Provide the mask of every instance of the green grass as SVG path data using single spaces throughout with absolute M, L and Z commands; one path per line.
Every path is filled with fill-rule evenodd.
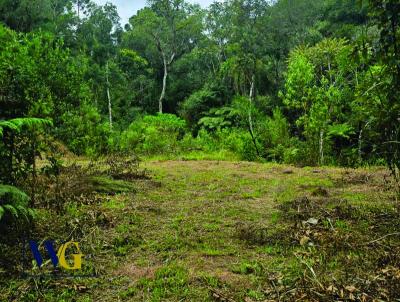
M 383 269 L 378 262 L 386 253 L 385 246 L 394 247 L 400 242 L 398 236 L 384 238 L 379 245 L 365 246 L 366 243 L 397 229 L 392 192 L 383 190 L 378 194 L 379 175 L 373 181 L 374 187 L 367 183 L 343 183 L 342 169 L 320 168 L 325 173 L 315 173 L 309 168 L 303 169 L 267 163 L 216 161 L 167 161 L 159 159 L 142 163 L 150 172 L 153 180 L 139 180 L 134 183 L 121 182 L 102 177 L 96 179 L 102 201 L 94 204 L 71 203 L 66 205 L 64 213 L 57 215 L 45 209 L 40 209 L 36 235 L 62 239 L 70 235 L 80 241 L 85 254 L 91 256 L 84 259 L 85 271 L 99 274 L 96 278 L 49 280 L 40 283 L 15 277 L 0 278 L 0 300 L 83 301 L 216 301 L 230 298 L 239 301 L 255 301 L 272 300 L 293 301 L 302 297 L 311 300 L 325 299 L 329 301 L 339 299 L 341 289 L 346 300 L 351 298 L 345 286 L 358 285 L 352 296 L 360 298 L 363 292 L 377 299 L 382 297 L 377 289 L 359 283 Z M 376 288 L 384 288 L 393 297 L 389 282 L 380 281 Z M 318 218 L 318 225 L 303 223 L 310 218 Z M 328 195 L 314 194 L 316 188 L 327 190 Z M 338 291 L 331 294 L 327 289 L 333 284 Z M 392 259 L 397 259 L 396 249 L 391 247 Z M 301 198 L 306 196 L 309 201 L 302 203 Z M 294 170 L 291 175 L 284 172 L 288 169 Z M 379 275 L 382 281 L 387 277 Z
M 96 176 L 90 178 L 90 185 L 92 185 L 94 190 L 95 191 L 99 193 L 113 194 L 120 193 L 125 193 L 134 191 L 134 186 L 130 183 L 125 181 L 117 180 L 102 176 Z

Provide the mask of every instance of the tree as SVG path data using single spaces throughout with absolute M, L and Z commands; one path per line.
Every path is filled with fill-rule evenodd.
M 201 33 L 201 20 L 198 14 L 198 9 L 194 6 L 192 6 L 181 0 L 155 0 L 149 2 L 150 7 L 139 11 L 138 15 L 131 18 L 130 22 L 131 28 L 127 35 L 134 39 L 144 39 L 154 45 L 162 64 L 163 68 L 162 90 L 159 99 L 159 112 L 163 113 L 163 103 L 165 98 L 167 86 L 168 74 L 173 63 L 193 48 L 196 43 L 197 38 Z
M 354 98 L 352 94 L 355 83 L 348 78 L 353 79 L 353 70 L 348 62 L 353 49 L 345 40 L 327 39 L 322 41 L 313 47 L 299 48 L 293 51 L 290 57 L 286 85 L 285 83 L 286 93 L 282 94 L 285 105 L 293 111 L 297 127 L 306 138 L 312 147 L 310 150 L 316 154 L 320 165 L 325 164 L 325 152 L 330 142 L 337 137 L 348 138 L 353 131 L 353 127 L 347 123 L 351 115 L 349 111 L 349 105 Z
M 229 37 L 227 49 L 227 59 L 221 66 L 221 71 L 226 75 L 233 79 L 234 87 L 236 94 L 242 97 L 247 97 L 249 104 L 247 111 L 248 121 L 248 129 L 258 156 L 260 154 L 257 145 L 254 129 L 254 123 L 252 114 L 254 102 L 257 92 L 257 73 L 262 67 L 263 63 L 260 59 L 263 55 L 262 39 L 259 38 L 262 34 L 263 25 L 261 21 L 266 11 L 266 4 L 264 1 L 256 0 L 247 1 L 243 0 L 236 0 L 229 3 L 230 18 L 234 25 Z
M 104 80 L 99 83 L 93 83 L 96 87 L 96 89 L 100 89 L 106 93 L 102 93 L 106 99 L 108 116 L 110 129 L 112 128 L 113 121 L 111 92 L 110 71 L 110 61 L 114 60 L 117 52 L 117 48 L 116 46 L 120 38 L 121 32 L 122 30 L 119 23 L 120 19 L 115 6 L 109 3 L 103 6 L 91 5 L 88 8 L 89 17 L 82 21 L 78 28 L 78 38 L 81 49 L 90 57 L 94 64 L 98 64 L 100 67 L 100 71 L 104 69 Z
M 388 78 L 387 82 L 376 79 L 380 83 L 378 91 L 381 98 L 380 109 L 377 126 L 382 137 L 382 143 L 380 149 L 389 166 L 392 170 L 395 176 L 400 180 L 400 97 L 398 93 L 394 93 L 400 86 L 400 3 L 396 0 L 368 0 L 369 8 L 369 12 L 374 24 L 377 26 L 380 32 L 380 37 L 377 51 L 373 54 L 373 60 L 380 62 L 382 67 L 379 78 Z

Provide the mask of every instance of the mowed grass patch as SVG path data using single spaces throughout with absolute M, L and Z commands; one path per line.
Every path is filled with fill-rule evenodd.
M 54 287 L 52 282 L 40 287 L 40 292 L 52 297 L 62 292 L 70 299 L 93 301 L 217 301 L 313 301 L 391 299 L 395 302 L 399 260 L 398 255 L 399 237 L 393 234 L 399 229 L 398 208 L 393 191 L 389 190 L 380 170 L 352 170 L 350 174 L 344 169 L 318 168 L 299 168 L 274 164 L 218 161 L 149 161 L 142 164 L 149 172 L 151 180 L 139 180 L 133 183 L 138 192 L 134 195 L 122 192 L 112 196 L 104 194 L 102 203 L 94 205 L 71 205 L 64 220 L 77 219 L 90 240 L 83 241 L 90 246 L 93 257 L 90 261 L 99 273 L 98 278 L 76 282 L 64 282 L 66 289 Z M 18 296 L 26 299 L 28 293 L 41 298 L 34 286 L 29 285 L 27 293 Z M 15 281 L 2 284 L 16 289 Z M 2 295 L 7 298 L 11 291 L 2 290 Z M 82 290 L 73 290 L 77 284 L 82 285 Z M 87 232 L 85 226 L 91 222 Z

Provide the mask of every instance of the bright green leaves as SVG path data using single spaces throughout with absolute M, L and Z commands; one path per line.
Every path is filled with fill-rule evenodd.
M 27 128 L 42 128 L 46 126 L 51 126 L 52 124 L 51 120 L 36 118 L 17 118 L 13 119 L 4 121 L 0 121 L 0 137 L 4 136 L 3 135 L 4 129 L 8 129 L 14 132 L 18 132 L 22 130 L 22 128 L 26 127 Z
M 186 130 L 186 122 L 183 120 L 172 114 L 158 114 L 154 116 L 147 115 L 142 119 L 135 120 L 121 136 L 121 148 L 124 150 L 133 150 L 142 154 L 169 154 L 175 151 L 178 144 L 178 140 L 184 136 Z
M 6 119 L 24 116 L 50 117 L 57 125 L 62 111 L 79 104 L 80 99 L 88 97 L 87 87 L 83 79 L 83 74 L 86 70 L 84 61 L 79 58 L 73 58 L 68 50 L 63 49 L 62 42 L 55 40 L 50 34 L 44 33 L 19 34 L 8 30 L 0 30 L 0 39 L 3 43 L 0 47 L 0 103 L 1 109 L 0 118 Z
M 224 128 L 233 126 L 235 118 L 238 114 L 238 111 L 233 108 L 229 107 L 224 107 L 220 108 L 214 108 L 210 109 L 207 115 L 199 120 L 198 125 L 210 131 L 220 130 Z
M 287 73 L 287 77 L 285 85 L 286 92 L 285 95 L 281 94 L 285 105 L 292 108 L 301 109 L 305 112 L 310 109 L 311 101 L 312 88 L 314 84 L 315 76 L 314 72 L 315 68 L 308 59 L 304 53 L 304 50 L 300 49 L 296 49 L 291 55 L 289 59 L 289 64 Z
M 355 66 L 346 63 L 351 60 L 352 47 L 344 40 L 332 39 L 326 39 L 312 47 L 304 47 L 298 48 L 290 54 L 285 90 L 285 94 L 280 93 L 285 105 L 295 113 L 297 127 L 301 130 L 309 143 L 314 148 L 314 152 L 319 154 L 319 162 L 323 164 L 324 152 L 328 151 L 333 139 L 340 138 L 349 139 L 353 131 L 353 127 L 346 122 L 353 117 L 350 109 L 353 98 L 353 91 L 355 83 L 353 79 Z
M 342 124 L 338 124 L 332 125 L 328 127 L 328 134 L 327 132 L 328 137 L 339 137 L 347 139 L 351 138 L 350 137 L 350 135 L 354 134 L 354 130 L 352 126 L 351 126 L 346 123 Z

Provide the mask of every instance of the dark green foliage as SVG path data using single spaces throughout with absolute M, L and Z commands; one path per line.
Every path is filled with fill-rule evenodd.
M 227 103 L 227 99 L 229 98 L 229 94 L 226 90 L 226 88 L 221 85 L 215 84 L 207 84 L 206 86 L 190 95 L 181 106 L 181 114 L 185 119 L 189 125 L 194 131 L 198 131 L 198 123 L 202 117 L 206 116 L 210 109 L 222 106 Z
M 49 34 L 32 34 L 22 35 L 0 26 L 0 38 L 2 42 L 0 48 L 0 102 L 2 109 L 0 113 L 0 118 L 5 119 L 29 116 L 53 118 L 58 127 L 59 119 L 64 112 L 79 105 L 81 100 L 90 95 L 83 80 L 83 73 L 85 69 L 85 64 L 79 57 L 75 58 L 71 56 L 69 51 L 63 48 L 63 44 L 55 39 Z
M 10 224 L 12 221 L 23 218 L 29 219 L 33 213 L 29 206 L 30 199 L 28 195 L 16 187 L 31 175 L 33 180 L 36 176 L 36 161 L 37 152 L 42 148 L 39 136 L 47 126 L 52 125 L 49 120 L 34 118 L 17 118 L 9 120 L 0 121 L 0 156 L 1 160 L 0 169 L 0 223 L 3 217 L 6 224 Z M 33 181 L 30 189 L 34 196 L 35 188 L 35 184 Z
M 210 109 L 206 116 L 199 120 L 198 125 L 210 131 L 219 130 L 219 129 L 228 128 L 234 126 L 235 119 L 237 118 L 237 113 L 235 109 L 230 107 L 224 107 L 220 108 L 216 108 Z
M 386 162 L 397 174 L 399 163 L 399 99 L 394 92 L 399 85 L 399 4 L 393 0 L 360 2 L 351 0 L 288 1 L 239 0 L 215 3 L 205 10 L 184 1 L 150 1 L 147 7 L 132 17 L 126 28 L 122 29 L 116 7 L 111 4 L 100 6 L 89 0 L 4 1 L 0 1 L 0 19 L 5 25 L 0 25 L 0 119 L 5 120 L 30 117 L 51 119 L 53 123 L 51 130 L 52 139 L 62 141 L 74 154 L 96 156 L 106 153 L 131 150 L 147 155 L 178 154 L 195 151 L 214 152 L 226 149 L 247 160 L 265 160 L 312 165 L 335 164 L 352 166 Z M 32 155 L 32 145 L 44 133 L 37 129 L 32 133 L 18 134 L 18 149 L 12 157 L 22 165 L 33 167 L 33 158 L 42 152 L 40 144 L 35 146 L 36 154 Z M 13 139 L 9 134 L 12 128 L 6 121 L 2 153 L 11 169 L 9 150 Z M 12 183 L 27 177 L 31 167 L 9 175 Z M 184 120 L 172 115 L 147 116 L 161 110 L 180 115 Z
M 104 121 L 95 106 L 88 103 L 84 103 L 76 110 L 65 112 L 61 118 L 63 125 L 57 133 L 74 153 L 81 155 L 82 154 L 93 156 L 109 151 L 109 140 L 111 132 L 108 123 Z
M 373 21 L 379 30 L 380 37 L 377 52 L 373 54 L 373 60 L 380 62 L 384 65 L 378 78 L 373 79 L 379 82 L 383 77 L 382 85 L 377 89 L 377 93 L 380 98 L 380 109 L 376 126 L 381 135 L 382 143 L 379 149 L 387 162 L 398 179 L 400 179 L 400 97 L 398 93 L 394 93 L 400 86 L 400 3 L 395 0 L 384 0 L 382 1 L 372 0 L 368 2 L 369 4 L 369 11 Z
M 37 154 L 42 147 L 39 137 L 43 132 L 44 129 L 52 124 L 49 120 L 36 118 L 17 118 L 9 120 L 0 121 L 0 153 L 2 160 L 0 167 L 0 182 L 13 185 L 17 184 L 19 180 L 24 179 L 31 173 L 36 173 L 35 168 L 35 159 L 38 154 Z
M 14 220 L 21 219 L 30 219 L 33 215 L 33 211 L 28 207 L 28 203 L 30 199 L 29 196 L 17 188 L 12 186 L 0 184 L 0 224 L 5 223 L 9 223 Z

